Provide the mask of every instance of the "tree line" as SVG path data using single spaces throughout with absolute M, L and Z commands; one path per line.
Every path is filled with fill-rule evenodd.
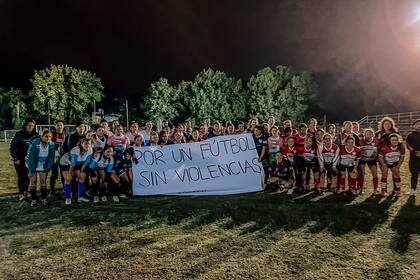
M 201 71 L 190 81 L 182 81 L 177 84 L 171 84 L 168 79 L 163 77 L 151 84 L 139 107 L 141 115 L 134 117 L 156 121 L 159 119 L 170 120 L 178 119 L 189 120 L 196 124 L 207 118 L 228 121 L 241 120 L 253 116 L 265 119 L 269 116 L 274 116 L 280 119 L 290 119 L 297 121 L 304 119 L 317 93 L 317 85 L 309 73 L 295 71 L 289 67 L 280 65 L 272 69 L 268 67 L 262 69 L 252 76 L 244 83 L 239 79 L 229 76 L 225 72 L 209 68 Z M 26 116 L 30 115 L 44 123 L 53 122 L 58 119 L 63 120 L 67 123 L 74 123 L 78 121 L 89 121 L 93 107 L 93 102 L 100 102 L 104 97 L 104 87 L 100 78 L 93 72 L 64 65 L 53 65 L 41 70 L 35 70 L 31 79 L 32 89 L 27 92 L 14 88 L 8 89 L 0 88 L 0 129 L 15 128 L 19 127 Z

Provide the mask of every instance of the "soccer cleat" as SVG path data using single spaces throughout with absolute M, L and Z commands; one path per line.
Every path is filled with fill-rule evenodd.
M 373 194 L 374 196 L 378 196 L 382 194 L 381 193 L 378 189 L 374 189 Z
M 108 201 L 107 196 L 102 196 L 101 198 L 102 202 L 107 202 Z
M 100 200 L 98 196 L 94 196 L 93 203 L 98 203 Z
M 79 197 L 77 201 L 80 203 L 83 202 L 89 202 L 89 200 L 88 199 L 84 197 L 80 197 L 80 199 Z
M 35 200 L 31 200 L 31 204 L 30 205 L 31 207 L 35 207 L 37 205 L 37 201 Z
M 384 189 L 382 189 L 381 192 L 381 196 L 383 197 L 387 196 L 387 191 Z
M 47 206 L 48 204 L 47 199 L 41 199 L 41 203 L 43 206 Z
M 125 194 L 121 194 L 120 193 L 119 198 L 123 199 L 127 199 L 128 198 Z
M 66 198 L 65 201 L 65 205 L 71 205 L 72 201 L 71 202 L 71 198 Z
M 287 192 L 288 195 L 292 195 L 294 191 L 294 189 L 293 188 L 289 188 Z
M 114 195 L 113 197 L 112 195 L 112 200 L 117 203 L 120 201 L 118 197 L 119 196 Z

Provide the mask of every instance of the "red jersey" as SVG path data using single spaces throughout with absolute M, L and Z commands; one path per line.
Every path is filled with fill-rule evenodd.
M 304 164 L 306 161 L 307 163 L 312 162 L 317 160 L 317 153 L 316 148 L 312 147 L 311 146 L 308 150 L 307 148 L 303 146 L 304 147 L 298 147 L 297 150 L 299 157 L 303 160 Z
M 362 139 L 358 142 L 360 143 L 361 156 L 361 160 L 366 161 L 372 161 L 377 159 L 380 142 L 378 139 L 373 139 L 373 140 L 369 142 L 364 139 Z
M 344 132 L 340 133 L 340 140 L 341 146 L 344 146 L 345 144 L 345 140 L 346 140 L 348 136 L 353 136 L 355 139 L 354 144 L 355 146 L 359 146 L 360 145 L 359 141 L 359 137 L 355 134 L 353 133 L 347 134 L 347 133 L 343 131 Z
M 284 142 L 283 143 L 283 138 L 279 136 L 277 138 L 272 136 L 267 138 L 269 152 L 271 150 L 279 151 L 282 147 Z
M 356 161 L 360 159 L 361 157 L 361 152 L 359 147 L 354 146 L 352 150 L 348 151 L 346 147 L 344 145 L 340 151 L 340 165 L 344 166 L 348 166 L 350 167 L 355 165 Z
M 297 148 L 294 147 L 284 146 L 282 148 L 282 153 L 289 161 L 292 165 L 296 163 L 297 163 L 297 161 L 298 153 Z
M 295 138 L 296 144 L 298 146 L 302 146 L 304 145 L 304 141 L 307 136 L 307 135 L 303 137 L 301 136 L 297 133 L 292 136 Z
M 59 144 L 61 146 L 64 142 L 65 137 L 65 133 L 63 132 L 61 133 L 55 132 L 52 133 L 52 138 L 51 140 L 57 144 Z
M 399 144 L 398 146 L 394 147 L 394 148 L 387 145 L 383 145 L 380 150 L 379 155 L 385 159 L 383 160 L 387 163 L 385 164 L 391 165 L 397 163 L 400 159 L 405 153 L 405 148 L 403 144 Z
M 326 148 L 325 144 L 322 144 L 318 146 L 318 151 L 317 153 L 319 162 L 321 167 L 323 167 L 326 165 L 331 165 L 334 167 L 336 167 L 339 161 L 340 151 L 340 149 L 338 145 L 334 143 L 332 143 L 331 147 Z

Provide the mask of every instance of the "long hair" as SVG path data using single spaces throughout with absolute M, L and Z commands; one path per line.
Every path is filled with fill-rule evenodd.
M 399 132 L 395 125 L 395 121 L 390 117 L 384 117 L 379 121 L 378 126 L 378 133 L 385 133 L 384 124 L 386 121 L 390 122 L 391 126 L 390 130 L 392 134 L 393 133 Z

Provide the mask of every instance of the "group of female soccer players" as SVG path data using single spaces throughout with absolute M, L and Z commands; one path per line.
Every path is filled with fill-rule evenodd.
M 97 125 L 92 125 L 88 131 L 84 123 L 76 124 L 76 131 L 70 135 L 65 134 L 63 121 L 57 121 L 54 131 L 44 130 L 38 135 L 35 131 L 35 121 L 27 119 L 22 130 L 17 132 L 10 145 L 10 149 L 18 177 L 18 184 L 22 199 L 30 198 L 32 207 L 39 202 L 46 205 L 49 194 L 47 190 L 47 178 L 50 171 L 50 194 L 55 195 L 55 185 L 60 173 L 66 205 L 71 204 L 74 197 L 79 202 L 105 202 L 110 198 L 116 202 L 131 195 L 133 148 L 141 146 L 161 146 L 182 143 L 196 142 L 219 136 L 246 133 L 252 133 L 258 155 L 258 160 L 262 163 L 265 173 L 265 191 L 285 192 L 289 194 L 308 191 L 312 177 L 313 190 L 321 193 L 329 191 L 339 194 L 360 195 L 363 191 L 366 168 L 372 174 L 373 195 L 387 195 L 388 172 L 392 174 L 393 190 L 396 196 L 400 196 L 401 188 L 400 168 L 404 159 L 405 147 L 393 120 L 386 117 L 381 120 L 376 132 L 370 128 L 360 130 L 359 123 L 347 121 L 343 123 L 342 131 L 338 132 L 334 124 L 328 125 L 325 130 L 318 127 L 317 120 L 313 118 L 294 129 L 290 120 L 284 121 L 281 126 L 277 126 L 275 118 L 271 117 L 260 126 L 258 118 L 252 118 L 246 123 L 240 122 L 235 125 L 230 122 L 224 124 L 214 120 L 211 126 L 207 119 L 195 129 L 189 121 L 174 125 L 167 123 L 160 124 L 158 130 L 149 120 L 141 129 L 138 122 L 131 122 L 128 132 L 117 122 L 113 122 L 110 128 L 107 121 L 103 120 Z M 418 176 L 419 141 L 418 132 L 408 147 L 415 160 L 414 169 Z M 415 130 L 420 133 L 420 119 L 414 123 Z M 36 188 L 39 177 L 41 198 L 38 198 Z M 412 196 L 417 184 L 417 176 L 412 182 Z M 382 170 L 380 182 L 378 176 L 378 168 Z

